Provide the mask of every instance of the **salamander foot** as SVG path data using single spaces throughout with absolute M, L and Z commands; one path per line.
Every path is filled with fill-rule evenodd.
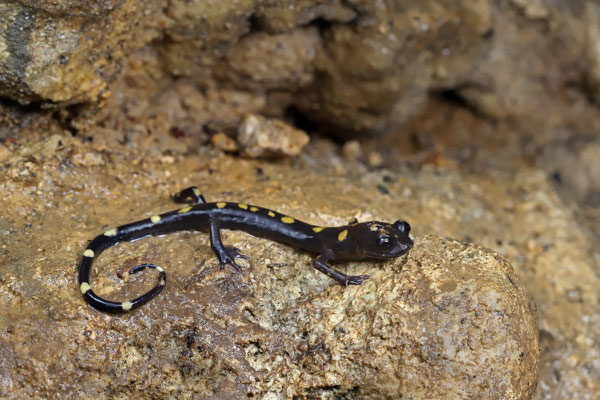
M 347 276 L 347 281 L 346 279 L 345 285 L 361 285 L 365 280 L 370 279 L 370 275 L 358 275 L 356 276 Z
M 235 247 L 231 246 L 224 246 L 223 251 L 219 256 L 220 262 L 220 267 L 222 271 L 227 264 L 233 266 L 238 272 L 242 272 L 242 267 L 235 262 L 236 258 L 241 258 L 249 261 L 249 257 L 243 254 L 241 254 L 239 249 Z

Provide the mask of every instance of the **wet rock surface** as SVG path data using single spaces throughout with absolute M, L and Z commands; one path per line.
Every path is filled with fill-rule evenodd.
M 205 233 L 187 232 L 118 245 L 104 252 L 94 267 L 93 287 L 101 296 L 124 300 L 142 292 L 157 279 L 152 273 L 128 277 L 125 272 L 137 263 L 150 260 L 168 269 L 168 285 L 163 294 L 141 309 L 118 318 L 97 312 L 83 302 L 76 284 L 77 265 L 86 242 L 102 230 L 174 207 L 167 195 L 176 189 L 162 182 L 166 179 L 188 184 L 202 182 L 206 199 L 239 201 L 266 206 L 314 223 L 336 225 L 345 223 L 350 218 L 391 220 L 405 217 L 417 227 L 427 224 L 414 210 L 420 208 L 407 186 L 398 182 L 387 185 L 390 194 L 373 197 L 371 179 L 384 179 L 378 174 L 361 183 L 346 176 L 328 177 L 293 166 L 259 164 L 210 153 L 176 157 L 157 170 L 152 159 L 140 165 L 111 162 L 112 151 L 100 153 L 91 145 L 55 135 L 38 146 L 46 158 L 42 172 L 35 164 L 28 179 L 18 174 L 4 174 L 2 208 L 7 211 L 3 220 L 2 313 L 3 395 L 42 398 L 59 392 L 73 397 L 92 392 L 98 397 L 183 396 L 187 393 L 221 398 L 247 396 L 352 396 L 356 398 L 395 398 L 399 396 L 454 396 L 468 389 L 468 396 L 496 398 L 530 398 L 535 386 L 538 361 L 537 327 L 534 304 L 510 265 L 493 251 L 416 231 L 417 244 L 408 256 L 387 262 L 344 263 L 351 274 L 368 273 L 373 277 L 360 287 L 341 287 L 311 268 L 311 255 L 239 232 L 228 233 L 225 240 L 252 258 L 241 274 L 219 268 Z M 10 160 L 11 169 L 28 162 L 18 156 Z M 162 171 L 155 177 L 138 175 L 145 170 Z

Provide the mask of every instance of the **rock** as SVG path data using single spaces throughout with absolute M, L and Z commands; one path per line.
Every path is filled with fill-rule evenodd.
M 169 74 L 196 76 L 202 80 L 219 58 L 223 56 L 227 47 L 248 31 L 248 19 L 256 8 L 256 0 L 207 2 L 170 1 L 156 0 L 140 3 L 136 1 L 103 1 L 92 4 L 58 1 L 40 3 L 36 2 L 4 3 L 0 6 L 0 50 L 3 55 L 0 59 L 0 95 L 25 103 L 40 101 L 71 104 L 104 100 L 111 95 L 110 86 L 118 76 L 125 58 L 131 57 L 133 61 L 137 56 L 136 51 L 154 41 L 153 49 L 161 55 L 162 68 Z
M 199 81 L 204 81 L 210 71 L 217 61 L 224 56 L 228 48 L 237 42 L 241 36 L 248 33 L 250 26 L 249 21 L 259 2 L 255 0 L 229 0 L 193 2 L 185 0 L 169 1 L 159 22 L 165 25 L 160 27 L 166 38 L 156 43 L 165 70 L 178 76 L 193 76 Z
M 345 158 L 349 161 L 357 161 L 361 158 L 363 153 L 360 142 L 357 140 L 352 140 L 345 142 L 342 148 L 342 152 Z
M 277 89 L 288 92 L 305 86 L 312 82 L 314 75 L 314 60 L 316 56 L 317 48 L 320 44 L 320 38 L 315 27 L 306 29 L 297 29 L 289 32 L 273 35 L 260 32 L 244 37 L 235 45 L 228 49 L 226 56 L 214 69 L 214 74 L 224 85 L 250 90 L 261 91 Z
M 382 166 L 384 162 L 382 155 L 377 151 L 373 151 L 368 154 L 367 161 L 368 165 L 373 168 L 377 168 Z
M 330 21 L 334 23 L 349 23 L 357 17 L 356 7 L 338 1 L 320 0 L 283 0 L 262 5 L 257 12 L 257 18 L 262 26 L 271 32 L 278 32 L 287 31 L 297 26 L 304 26 L 315 20 Z M 360 8 L 364 10 L 366 2 L 361 1 Z
M 596 6 L 588 2 L 583 7 L 565 1 L 550 5 L 540 1 L 515 0 L 498 4 L 477 0 L 456 3 L 445 0 L 410 2 L 403 6 L 362 0 L 350 3 L 318 0 L 263 2 L 255 0 L 223 0 L 218 3 L 156 0 L 140 3 L 133 1 L 103 1 L 84 8 L 81 2 L 54 1 L 41 3 L 30 1 L 4 4 L 0 10 L 0 76 L 0 95 L 23 103 L 43 102 L 45 106 L 63 106 L 86 102 L 102 103 L 113 96 L 114 82 L 138 67 L 156 84 L 158 93 L 173 85 L 173 76 L 188 78 L 193 85 L 203 86 L 213 78 L 225 87 L 253 92 L 257 96 L 266 96 L 276 90 L 284 101 L 279 110 L 294 109 L 344 139 L 359 131 L 371 133 L 393 128 L 423 110 L 431 96 L 449 94 L 492 119 L 525 119 L 538 134 L 579 123 L 578 131 L 585 131 L 594 108 L 582 106 L 589 96 L 597 99 L 598 65 Z M 140 117 L 149 96 L 147 91 L 125 110 L 135 117 Z M 152 68 L 138 61 L 147 53 L 156 54 Z M 572 90 L 572 82 L 583 82 L 580 92 Z M 538 27 L 541 21 L 552 27 L 549 32 Z
M 568 147 L 548 148 L 540 159 L 540 164 L 544 164 L 549 168 L 554 168 L 556 178 L 565 188 L 572 197 L 582 204 L 588 204 L 594 207 L 600 207 L 600 140 L 596 140 L 577 144 Z
M 298 155 L 304 146 L 308 143 L 309 139 L 308 135 L 304 132 L 291 126 L 280 120 L 276 119 L 268 119 L 258 115 L 252 114 L 248 114 L 241 122 L 238 128 L 238 133 L 237 140 L 243 155 L 251 158 L 262 157 L 268 157 L 293 156 Z
M 419 233 L 433 230 L 429 221 L 442 220 L 444 229 L 453 229 L 451 206 L 443 207 L 435 201 L 455 178 L 419 172 L 420 187 L 400 181 L 414 173 L 409 171 L 388 178 L 388 195 L 380 194 L 372 183 L 384 179 L 379 171 L 359 179 L 326 176 L 318 170 L 232 158 L 203 150 L 204 158 L 172 147 L 166 142 L 155 140 L 158 152 L 163 147 L 173 160 L 166 164 L 158 157 L 145 157 L 142 162 L 153 174 L 139 174 L 140 167 L 119 160 L 112 149 L 105 151 L 105 165 L 73 164 L 73 156 L 93 151 L 95 144 L 66 137 L 33 145 L 46 149 L 44 158 L 32 179 L 25 181 L 4 175 L 0 181 L 2 218 L 0 223 L 2 266 L 0 276 L 0 352 L 3 356 L 0 384 L 0 397 L 48 398 L 59 390 L 64 396 L 82 397 L 84 393 L 96 393 L 96 398 L 154 396 L 231 398 L 285 396 L 359 396 L 365 398 L 431 397 L 452 399 L 465 394 L 472 398 L 530 399 L 534 390 L 538 358 L 534 307 L 512 267 L 494 252 L 475 245 Z M 161 295 L 139 310 L 123 316 L 109 316 L 90 309 L 83 301 L 76 285 L 77 265 L 86 242 L 101 231 L 175 207 L 168 197 L 175 189 L 199 183 L 207 201 L 230 200 L 262 205 L 316 224 L 340 225 L 350 218 L 392 220 L 405 217 L 414 227 L 417 244 L 406 257 L 383 262 L 341 262 L 339 267 L 352 274 L 367 273 L 373 277 L 361 286 L 341 287 L 310 267 L 313 256 L 287 246 L 234 231 L 225 233 L 224 242 L 237 246 L 251 258 L 243 273 L 220 269 L 205 233 L 185 232 L 123 244 L 107 250 L 95 263 L 92 285 L 98 293 L 114 300 L 134 297 L 148 288 L 157 279 L 151 272 L 121 280 L 118 275 L 145 259 L 167 268 L 168 285 Z M 146 151 L 122 142 L 120 153 Z
M 122 57 L 150 39 L 144 30 L 147 26 L 145 18 L 153 19 L 160 8 L 160 2 L 110 1 L 94 2 L 93 6 L 79 4 L 79 2 L 56 2 L 33 2 L 3 3 L 0 7 L 0 49 L 3 55 L 0 60 L 0 95 L 25 103 L 38 101 L 75 103 L 100 100 L 110 95 L 109 85 L 118 74 Z
M 74 282 L 80 251 L 91 236 L 107 228 L 171 208 L 169 194 L 196 183 L 214 199 L 253 201 L 318 223 L 345 224 L 351 216 L 395 220 L 399 214 L 410 219 L 418 239 L 434 241 L 445 235 L 493 249 L 510 262 L 538 304 L 541 332 L 540 382 L 535 398 L 595 398 L 600 391 L 599 279 L 597 161 L 598 147 L 593 135 L 600 122 L 597 105 L 600 80 L 598 6 L 588 2 L 510 0 L 505 2 L 391 2 L 319 0 L 266 2 L 227 0 L 219 2 L 130 2 L 23 2 L 0 4 L 0 94 L 14 101 L 43 103 L 24 107 L 9 100 L 0 104 L 0 350 L 0 397 L 50 398 L 61 392 L 65 397 L 104 396 L 208 397 L 217 392 L 227 399 L 267 390 L 266 373 L 288 375 L 301 359 L 304 377 L 323 383 L 322 369 L 338 367 L 327 353 L 336 346 L 322 348 L 305 333 L 301 343 L 269 335 L 282 312 L 329 298 L 330 282 L 310 269 L 311 256 L 232 232 L 225 239 L 243 244 L 253 260 L 243 274 L 219 273 L 205 236 L 188 233 L 147 240 L 109 250 L 98 264 L 97 287 L 115 298 L 133 296 L 155 281 L 149 272 L 126 285 L 116 274 L 144 258 L 156 259 L 169 268 L 169 286 L 162 297 L 137 314 L 116 319 L 92 313 L 82 305 Z M 245 114 L 264 114 L 275 120 L 291 114 L 345 139 L 362 130 L 371 133 L 421 115 L 411 127 L 401 126 L 388 141 L 361 142 L 362 163 L 345 162 L 334 142 L 316 141 L 289 164 L 232 159 L 204 144 L 212 132 L 234 132 Z M 368 155 L 377 150 L 387 170 L 368 170 Z M 280 371 L 263 371 L 259 366 L 271 366 L 270 354 L 285 354 Z M 351 270 L 371 272 L 372 264 L 346 263 Z M 569 203 L 572 197 L 591 206 L 585 211 Z M 553 185 L 572 194 L 563 202 Z M 399 269 L 400 264 L 386 264 L 382 272 Z M 70 106 L 89 101 L 101 106 Z
M 492 251 L 446 238 L 426 236 L 417 241 L 406 261 L 395 262 L 372 275 L 373 279 L 354 290 L 333 290 L 283 312 L 279 319 L 278 329 L 292 340 L 307 332 L 309 344 L 306 355 L 298 362 L 305 367 L 291 373 L 292 379 L 283 381 L 279 389 L 292 386 L 297 397 L 309 392 L 343 398 L 351 393 L 361 398 L 432 398 L 531 399 L 536 388 L 539 355 L 535 305 L 509 264 Z M 269 371 L 273 366 L 264 365 Z
M 224 151 L 229 152 L 234 152 L 238 150 L 238 146 L 234 140 L 224 133 L 220 132 L 212 136 L 210 140 L 212 145 Z
M 596 4 L 592 2 L 585 3 L 584 35 L 585 39 L 583 43 L 584 45 L 584 54 L 586 58 L 586 64 L 587 68 L 585 77 L 588 85 L 588 93 L 591 95 L 597 104 L 600 99 L 600 48 L 599 44 L 600 36 L 600 26 L 598 23 L 600 16 L 600 7 Z
M 377 3 L 362 1 L 353 8 L 359 12 L 355 24 L 330 24 L 315 61 L 316 80 L 294 102 L 310 119 L 335 128 L 331 132 L 345 138 L 349 132 L 367 132 L 380 131 L 403 121 L 424 107 L 432 90 L 452 86 L 469 80 L 473 66 L 483 61 L 490 47 L 489 33 L 494 29 L 491 4 L 485 1 L 450 2 L 443 0 L 431 2 L 414 2 L 411 7 L 405 9 L 393 3 Z M 448 41 L 449 37 L 461 37 L 459 41 Z

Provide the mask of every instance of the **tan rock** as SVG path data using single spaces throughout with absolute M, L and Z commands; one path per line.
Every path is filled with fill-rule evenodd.
M 291 126 L 280 120 L 276 119 L 268 119 L 258 115 L 252 114 L 248 114 L 241 122 L 238 128 L 238 133 L 237 140 L 243 155 L 253 158 L 260 157 L 270 157 L 293 156 L 298 155 L 304 146 L 308 143 L 309 139 L 308 135 L 304 132 Z
M 235 141 L 223 132 L 219 132 L 212 136 L 210 140 L 212 145 L 224 151 L 230 152 L 234 152 L 238 150 L 238 147 Z
M 382 271 L 374 272 L 372 280 L 355 289 L 330 290 L 300 305 L 284 310 L 279 318 L 278 331 L 292 338 L 308 333 L 309 351 L 297 363 L 306 366 L 298 371 L 289 371 L 293 378 L 283 380 L 278 388 L 293 387 L 295 395 L 301 396 L 320 387 L 334 388 L 326 391 L 337 398 L 352 393 L 362 398 L 376 399 L 393 398 L 448 399 L 463 398 L 508 399 L 531 399 L 536 386 L 539 355 L 535 305 L 516 276 L 511 266 L 494 252 L 446 238 L 427 236 L 418 240 L 405 261 L 399 260 L 384 266 Z M 263 366 L 270 371 L 274 366 Z
M 388 184 L 389 195 L 368 191 L 377 175 L 364 175 L 365 181 L 329 177 L 314 170 L 214 155 L 208 157 L 188 156 L 158 139 L 157 146 L 173 154 L 170 164 L 153 157 L 143 158 L 143 167 L 120 161 L 109 152 L 104 166 L 72 163 L 76 155 L 89 153 L 94 145 L 70 139 L 58 147 L 58 136 L 51 145 L 40 143 L 47 153 L 35 176 L 26 181 L 3 175 L 0 228 L 6 247 L 1 247 L 0 314 L 0 352 L 3 356 L 0 389 L 3 397 L 46 398 L 57 392 L 76 398 L 95 391 L 95 398 L 109 398 L 104 390 L 109 384 L 112 397 L 141 398 L 148 395 L 177 398 L 189 394 L 199 397 L 238 398 L 252 394 L 256 398 L 352 395 L 375 399 L 405 397 L 530 399 L 534 389 L 538 358 L 534 307 L 514 271 L 505 260 L 490 250 L 437 236 L 422 236 L 430 218 L 449 221 L 458 215 L 451 208 L 410 198 L 416 193 L 433 199 L 445 189 L 436 174 L 421 173 L 419 191 L 393 178 Z M 175 182 L 178 187 L 199 183 L 207 201 L 229 200 L 261 205 L 319 225 L 343 225 L 350 218 L 392 220 L 405 217 L 413 225 L 417 241 L 409 256 L 385 262 L 341 262 L 338 267 L 352 274 L 368 273 L 373 277 L 360 287 L 341 287 L 311 267 L 312 255 L 237 231 L 227 232 L 223 240 L 251 257 L 243 273 L 220 269 L 205 233 L 186 232 L 125 243 L 106 250 L 94 265 L 93 289 L 112 300 L 133 298 L 153 284 L 157 276 L 149 272 L 121 280 L 120 274 L 145 259 L 164 267 L 168 274 L 168 285 L 161 295 L 142 308 L 124 316 L 108 316 L 91 309 L 83 302 L 76 283 L 77 264 L 87 241 L 104 230 L 174 207 L 168 197 L 174 190 L 164 182 Z M 138 174 L 139 168 L 151 168 L 152 174 Z M 135 181 L 133 185 L 115 184 L 116 180 Z M 416 212 L 424 205 L 429 212 Z

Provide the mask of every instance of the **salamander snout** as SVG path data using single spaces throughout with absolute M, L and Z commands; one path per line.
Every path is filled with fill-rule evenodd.
M 409 229 L 405 232 L 403 231 L 399 231 L 389 236 L 393 237 L 393 246 L 386 252 L 387 257 L 397 257 L 406 254 L 413 246 L 413 242 L 408 233 L 410 230 L 410 226 L 406 223 L 407 229 Z
M 408 252 L 413 246 L 413 242 L 409 235 L 411 230 L 411 228 L 408 222 L 398 220 L 392 225 L 397 231 L 395 235 L 397 251 L 397 256 L 402 255 Z

